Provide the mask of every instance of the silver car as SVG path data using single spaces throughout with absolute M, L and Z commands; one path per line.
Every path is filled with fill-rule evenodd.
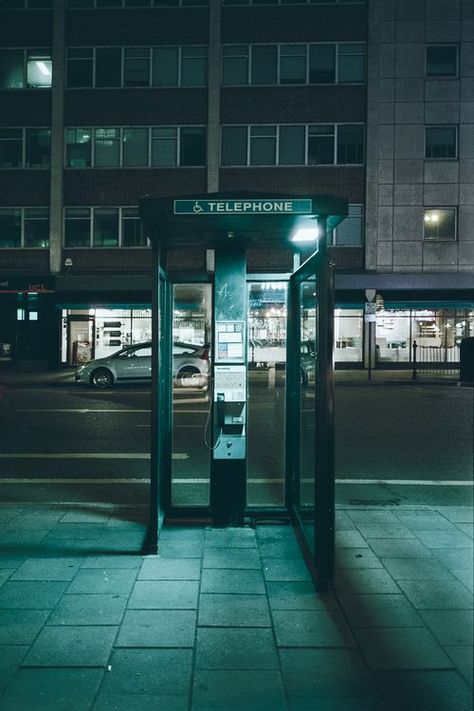
M 91 385 L 97 388 L 107 388 L 117 384 L 128 382 L 151 382 L 152 361 L 151 357 L 152 349 L 151 341 L 126 347 L 109 356 L 91 361 L 78 367 L 75 374 L 76 384 Z M 185 387 L 207 388 L 210 368 L 209 361 L 209 347 L 179 342 L 174 342 L 173 347 L 173 376 L 175 384 Z

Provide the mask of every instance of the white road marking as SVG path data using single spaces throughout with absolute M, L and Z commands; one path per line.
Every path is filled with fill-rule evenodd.
M 150 453 L 139 453 L 135 452 L 129 453 L 110 453 L 106 452 L 92 453 L 83 452 L 79 453 L 0 453 L 0 458 L 5 459 L 130 459 L 145 460 L 150 459 Z M 189 455 L 186 453 L 172 453 L 172 459 L 188 459 Z
M 95 484 L 121 484 L 125 485 L 140 484 L 149 484 L 151 479 L 145 478 L 100 478 L 94 479 L 88 478 L 84 479 L 72 478 L 0 478 L 0 485 L 5 484 L 82 484 L 86 485 Z M 430 485 L 437 486 L 474 486 L 474 483 L 466 481 L 442 481 L 406 480 L 346 480 L 336 479 L 336 484 L 360 484 L 364 485 L 379 484 L 385 484 L 389 483 L 404 486 L 426 486 Z M 209 484 L 210 478 L 189 478 L 185 479 L 173 479 L 173 485 L 186 485 Z M 284 479 L 252 478 L 246 481 L 250 484 L 282 484 Z M 302 479 L 303 483 L 311 483 L 311 479 Z M 183 457 L 177 457 L 173 454 L 173 458 L 187 458 L 188 454 Z

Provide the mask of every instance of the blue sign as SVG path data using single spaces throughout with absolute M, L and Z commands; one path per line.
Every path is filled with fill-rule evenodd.
M 291 215 L 312 214 L 312 200 L 307 198 L 293 199 L 252 199 L 247 198 L 236 200 L 200 200 L 174 200 L 174 214 L 189 215 L 211 215 L 221 215 L 226 214 L 239 215 L 243 214 L 258 215 Z

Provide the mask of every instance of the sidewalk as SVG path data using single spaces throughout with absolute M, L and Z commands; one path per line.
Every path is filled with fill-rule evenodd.
M 164 527 L 158 556 L 141 556 L 140 549 L 145 530 L 146 509 L 12 504 L 0 506 L 1 559 L 0 569 L 0 711 L 132 711 L 151 709 L 174 711 L 472 711 L 472 507 L 373 507 L 345 506 L 337 511 L 337 573 L 333 588 L 323 595 L 315 592 L 291 526 L 267 525 L 237 529 L 214 529 L 203 526 Z

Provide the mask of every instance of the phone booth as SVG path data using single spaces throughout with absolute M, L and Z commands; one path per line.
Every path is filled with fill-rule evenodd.
M 334 497 L 332 335 L 332 283 L 325 236 L 347 215 L 347 201 L 327 196 L 298 196 L 234 193 L 219 193 L 167 198 L 142 198 L 139 212 L 154 250 L 152 424 L 149 550 L 157 551 L 160 531 L 166 520 L 204 519 L 216 526 L 239 526 L 262 517 L 287 517 L 298 527 L 316 571 L 316 580 L 321 588 L 332 575 L 334 540 Z M 209 355 L 206 387 L 197 377 L 200 388 L 175 389 L 179 347 L 184 351 L 187 339 L 195 342 L 188 346 Z M 247 262 L 248 251 L 292 248 L 292 270 L 272 277 L 248 275 Z M 176 254 L 204 255 L 205 269 L 197 263 L 184 277 L 172 262 Z

